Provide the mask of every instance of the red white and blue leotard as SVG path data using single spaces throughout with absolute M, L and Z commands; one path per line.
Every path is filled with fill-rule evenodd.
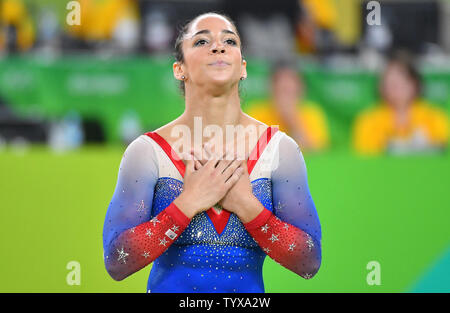
M 149 132 L 138 137 L 128 146 L 121 161 L 116 188 L 106 214 L 103 233 L 104 259 L 107 271 L 114 279 L 121 280 L 153 262 L 147 286 L 147 292 L 264 292 L 262 269 L 264 260 L 267 254 L 278 263 L 306 279 L 315 275 L 321 265 L 321 229 L 319 219 L 308 187 L 305 163 L 299 147 L 291 137 L 274 127 L 268 127 L 251 152 L 247 165 L 254 194 L 265 208 L 253 221 L 243 224 L 236 215 L 224 210 L 219 213 L 212 208 L 198 214 L 191 221 L 172 201 L 182 192 L 185 166 L 168 143 L 155 132 Z

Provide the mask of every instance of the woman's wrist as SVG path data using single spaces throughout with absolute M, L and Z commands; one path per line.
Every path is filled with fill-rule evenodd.
M 198 209 L 195 205 L 194 202 L 189 196 L 182 192 L 173 202 L 189 219 L 191 219 L 198 213 Z
M 252 196 L 248 198 L 242 206 L 242 207 L 237 213 L 237 215 L 241 221 L 245 224 L 255 219 L 265 208 L 260 202 L 253 194 Z

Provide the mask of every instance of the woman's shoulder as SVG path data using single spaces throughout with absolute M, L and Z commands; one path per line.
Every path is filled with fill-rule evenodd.
M 153 157 L 155 152 L 153 145 L 153 141 L 151 137 L 146 134 L 148 133 L 145 133 L 140 135 L 130 142 L 127 146 L 125 150 L 124 154 L 131 154 L 136 156 L 139 155 L 144 155 Z
M 173 137 L 172 135 L 174 126 L 178 126 L 179 128 L 180 124 L 176 122 L 178 120 L 174 120 L 152 131 L 147 132 L 144 134 L 153 139 L 157 138 L 161 138 L 165 141 L 170 145 L 172 146 L 174 142 L 179 138 L 177 137 Z
M 152 131 L 151 132 L 151 133 L 155 133 L 163 137 L 164 138 L 168 138 L 169 135 L 169 138 L 173 127 L 176 125 L 174 120 Z

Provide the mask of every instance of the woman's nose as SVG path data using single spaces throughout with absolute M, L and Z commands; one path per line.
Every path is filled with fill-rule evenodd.
M 223 53 L 225 52 L 225 48 L 223 44 L 219 41 L 218 43 L 217 41 L 213 43 L 211 47 L 211 52 L 214 53 Z

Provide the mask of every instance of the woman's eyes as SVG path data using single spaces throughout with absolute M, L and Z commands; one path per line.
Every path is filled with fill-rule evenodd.
M 194 44 L 194 46 L 198 46 L 203 45 L 207 43 L 208 43 L 208 41 L 204 39 L 201 39 L 197 41 Z M 227 42 L 225 43 L 232 45 L 237 45 L 237 42 L 233 39 L 228 39 L 224 41 Z
M 199 39 L 201 40 L 196 41 L 194 45 L 196 46 L 200 45 L 204 45 L 202 44 L 207 43 L 207 41 L 203 39 Z

